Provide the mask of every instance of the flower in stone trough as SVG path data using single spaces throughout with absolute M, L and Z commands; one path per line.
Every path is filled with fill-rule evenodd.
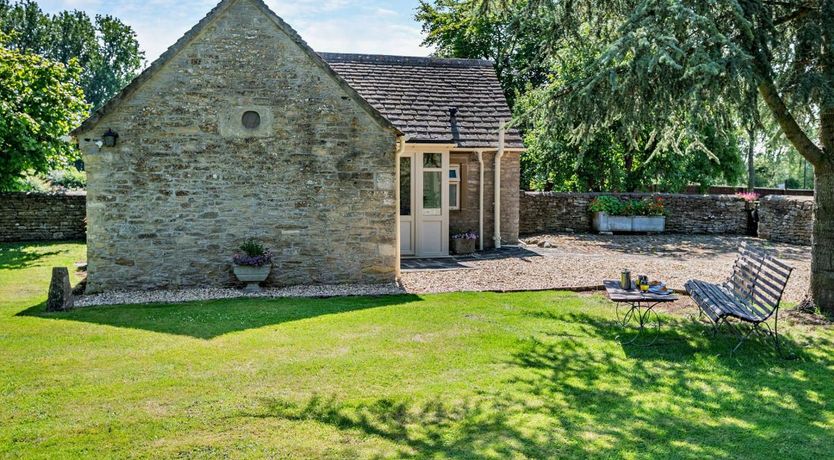
M 740 192 L 735 195 L 743 199 L 748 202 L 753 202 L 757 201 L 760 197 L 759 193 L 753 192 Z
M 454 239 L 477 240 L 479 236 L 478 232 L 471 230 L 467 230 L 469 231 L 453 234 L 451 238 Z
M 235 253 L 233 256 L 233 263 L 237 265 L 259 267 L 272 263 L 272 253 L 260 243 L 254 240 L 247 240 L 239 248 L 240 252 Z

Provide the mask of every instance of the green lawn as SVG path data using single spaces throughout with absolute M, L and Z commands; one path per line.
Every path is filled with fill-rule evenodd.
M 704 327 L 682 318 L 665 318 L 676 326 L 664 328 L 659 346 L 647 347 L 622 346 L 616 339 L 612 308 L 602 297 L 557 292 L 461 294 L 367 298 L 252 300 L 91 308 L 56 314 L 42 312 L 50 265 L 68 265 L 85 257 L 83 244 L 0 245 L 0 456 L 33 458 L 99 457 L 347 457 L 515 458 L 576 457 L 659 458 L 826 458 L 834 451 L 834 330 L 793 327 L 788 331 L 800 358 L 791 362 L 773 357 L 761 343 L 750 343 L 735 357 L 728 356 L 732 339 L 709 340 Z

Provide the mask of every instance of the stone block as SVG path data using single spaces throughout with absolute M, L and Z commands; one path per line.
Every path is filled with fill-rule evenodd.
M 70 283 L 68 269 L 65 267 L 53 267 L 51 280 L 49 288 L 47 303 L 47 311 L 52 312 L 70 310 L 73 306 L 73 298 L 72 289 Z

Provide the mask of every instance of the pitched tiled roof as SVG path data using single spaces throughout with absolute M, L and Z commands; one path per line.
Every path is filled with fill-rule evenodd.
M 510 120 L 511 113 L 491 62 L 482 60 L 325 53 L 318 54 L 367 101 L 414 142 L 454 143 L 461 147 L 496 147 L 499 120 Z M 517 131 L 509 130 L 506 137 L 506 147 L 524 147 Z

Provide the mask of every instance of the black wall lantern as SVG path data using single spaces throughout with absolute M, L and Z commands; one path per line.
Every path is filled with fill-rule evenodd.
M 116 145 L 117 140 L 119 136 L 116 132 L 112 131 L 109 127 L 108 130 L 103 134 L 102 139 L 105 147 L 112 147 Z

